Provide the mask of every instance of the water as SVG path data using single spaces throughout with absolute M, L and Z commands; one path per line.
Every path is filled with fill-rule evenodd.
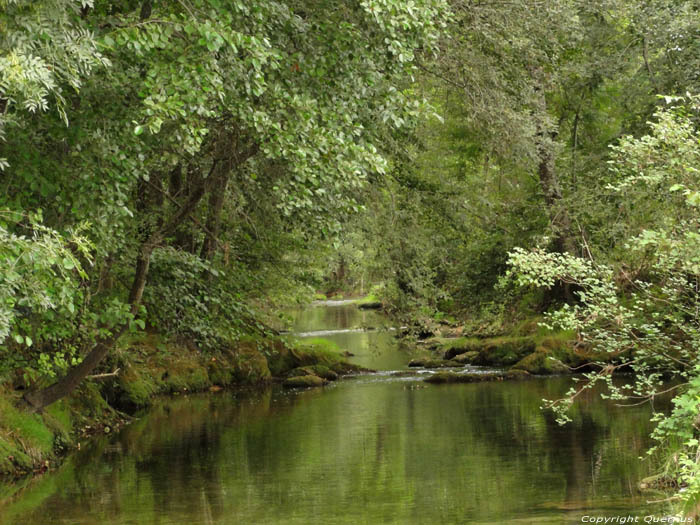
M 142 418 L 115 436 L 101 438 L 70 457 L 58 471 L 35 480 L 0 506 L 0 522 L 16 524 L 52 523 L 267 524 L 352 523 L 580 523 L 583 516 L 645 515 L 659 511 L 634 489 L 637 482 L 648 473 L 649 465 L 637 459 L 648 446 L 648 407 L 616 408 L 588 394 L 576 408 L 574 424 L 561 428 L 538 408 L 542 398 L 555 396 L 567 390 L 570 378 L 545 378 L 528 381 L 446 385 L 426 385 L 415 380 L 379 374 L 344 380 L 321 389 L 288 392 L 275 388 L 260 391 L 201 395 L 161 401 Z M 360 360 L 387 363 L 384 350 L 358 352 Z M 340 334 L 339 338 L 359 337 L 358 349 L 381 332 Z M 373 320 L 374 311 L 357 315 Z M 313 316 L 342 314 L 314 312 Z
M 333 341 L 342 349 L 355 354 L 348 359 L 351 363 L 377 370 L 392 370 L 405 369 L 406 363 L 412 358 L 427 354 L 426 351 L 401 347 L 396 337 L 396 329 L 385 316 L 374 310 L 363 310 L 343 301 L 331 301 L 331 307 L 327 302 L 305 309 L 289 311 L 289 313 L 294 320 L 293 331 L 299 337 L 320 337 Z

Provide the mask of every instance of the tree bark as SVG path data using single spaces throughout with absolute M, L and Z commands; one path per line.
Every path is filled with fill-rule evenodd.
M 539 162 L 538 171 L 540 186 L 544 194 L 545 202 L 548 210 L 553 231 L 555 236 L 554 241 L 555 249 L 561 253 L 567 253 L 576 254 L 577 250 L 576 244 L 572 235 L 572 230 L 570 217 L 568 211 L 563 202 L 562 194 L 558 179 L 554 170 L 553 163 L 553 159 L 551 153 L 546 146 L 539 147 Z

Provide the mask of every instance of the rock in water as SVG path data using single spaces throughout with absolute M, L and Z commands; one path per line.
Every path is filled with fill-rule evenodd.
M 457 355 L 452 360 L 462 364 L 469 364 L 476 359 L 479 353 L 475 351 L 470 351 Z
M 283 386 L 288 388 L 309 387 L 317 387 L 325 385 L 328 381 L 324 379 L 314 375 L 307 375 L 303 376 L 290 377 L 283 382 Z

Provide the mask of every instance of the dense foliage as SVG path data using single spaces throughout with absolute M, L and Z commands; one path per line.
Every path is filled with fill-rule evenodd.
M 417 55 L 433 52 L 444 6 L 439 1 L 399 2 L 392 0 L 357 2 L 145 2 L 115 4 L 94 2 L 10 2 L 3 5 L 0 86 L 3 185 L 0 336 L 3 342 L 0 373 L 6 380 L 19 370 L 30 384 L 60 375 L 97 341 L 96 348 L 111 347 L 127 329 L 143 329 L 148 324 L 169 334 L 192 336 L 204 349 L 261 327 L 245 304 L 265 294 L 272 280 L 267 273 L 295 266 L 306 245 L 337 231 L 344 216 L 358 208 L 356 190 L 387 170 L 387 160 L 380 150 L 380 139 L 405 129 L 417 117 L 421 102 L 404 88 Z
M 243 1 L 237 0 L 129 1 L 116 4 L 84 0 L 3 0 L 0 7 L 0 381 L 35 393 L 56 381 L 62 388 L 26 399 L 37 408 L 68 392 L 98 365 L 127 332 L 149 330 L 191 341 L 204 353 L 247 334 L 267 331 L 260 307 L 318 292 L 374 292 L 395 312 L 438 318 L 460 315 L 499 326 L 510 318 L 547 313 L 546 324 L 575 332 L 578 345 L 615 356 L 562 401 L 551 401 L 561 418 L 578 393 L 600 381 L 608 382 L 613 398 L 651 399 L 666 388 L 661 381 L 677 377 L 677 409 L 656 427 L 660 445 L 675 454 L 674 473 L 687 484 L 686 500 L 698 496 L 698 303 L 698 223 L 700 10 L 694 1 L 572 0 L 493 2 L 465 0 Z M 620 368 L 635 370 L 635 384 L 616 388 L 610 378 Z

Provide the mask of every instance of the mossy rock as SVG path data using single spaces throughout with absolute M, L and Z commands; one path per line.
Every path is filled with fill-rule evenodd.
M 376 371 L 357 365 L 343 361 L 338 361 L 329 365 L 329 368 L 340 376 L 354 374 L 371 373 Z
M 418 367 L 429 368 L 427 369 L 442 368 L 459 367 L 463 366 L 462 364 L 454 361 L 448 360 L 444 360 L 425 358 L 419 358 L 411 360 L 407 365 L 412 368 Z
M 361 309 L 379 309 L 382 307 L 382 303 L 376 295 L 370 294 L 365 297 L 360 299 L 355 302 L 356 306 Z
M 210 361 L 207 365 L 207 372 L 211 383 L 222 387 L 231 385 L 235 382 L 234 373 L 232 364 L 220 357 Z
M 445 338 L 435 337 L 419 341 L 418 344 L 420 347 L 429 349 L 430 350 L 434 350 L 438 349 L 443 348 L 445 342 Z
M 268 368 L 272 376 L 279 377 L 283 376 L 289 371 L 300 365 L 300 362 L 298 358 L 289 346 L 280 340 L 274 340 L 269 343 L 266 348 Z
M 503 337 L 484 340 L 482 347 L 472 364 L 478 365 L 498 367 L 507 367 L 513 365 L 519 361 L 524 357 L 535 351 L 536 345 L 534 338 L 528 337 Z
M 327 380 L 326 380 L 315 375 L 307 375 L 303 376 L 299 376 L 287 378 L 283 383 L 283 386 L 289 388 L 314 387 L 319 387 L 327 384 Z
M 502 380 L 504 376 L 501 374 L 482 374 L 470 373 L 460 374 L 452 372 L 438 372 L 427 377 L 424 382 L 435 384 L 462 383 L 469 383 L 491 381 Z
M 212 383 L 208 374 L 208 369 L 198 361 L 191 359 L 185 360 L 175 360 L 166 369 L 161 371 L 160 379 L 161 383 L 159 386 L 160 391 L 168 393 L 186 391 L 201 391 L 207 389 Z
M 313 375 L 330 381 L 334 381 L 338 379 L 338 373 L 326 366 L 322 365 L 310 365 L 312 366 L 299 367 L 292 370 L 288 373 L 288 377 L 299 377 L 309 375 Z
M 531 374 L 541 375 L 562 374 L 572 372 L 564 363 L 552 356 L 549 352 L 543 350 L 539 350 L 527 356 L 522 359 L 512 367 L 512 370 L 520 370 L 525 371 Z
M 444 350 L 443 359 L 451 359 L 458 355 L 469 352 L 479 352 L 483 350 L 488 341 L 472 338 L 461 337 L 457 338 L 440 338 L 441 346 Z
M 146 407 L 151 405 L 154 397 L 159 391 L 157 380 L 144 370 L 138 370 L 133 366 L 129 366 L 123 373 L 119 375 L 116 387 L 117 393 L 115 401 L 117 407 L 125 409 L 134 409 Z
M 455 356 L 452 360 L 458 363 L 463 364 L 471 364 L 477 357 L 480 353 L 473 351 L 467 352 Z
M 268 365 L 267 359 L 263 353 L 263 348 L 260 348 L 257 341 L 245 341 L 239 343 L 233 350 L 233 362 L 234 366 L 233 375 L 235 382 L 239 384 L 257 384 L 269 380 L 272 375 Z
M 505 372 L 504 378 L 510 380 L 521 380 L 528 379 L 532 376 L 527 371 L 523 370 L 516 370 L 512 369 Z

